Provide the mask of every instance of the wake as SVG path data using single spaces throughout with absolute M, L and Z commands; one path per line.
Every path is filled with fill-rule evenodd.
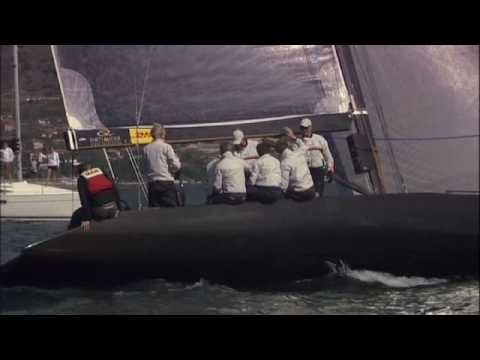
M 340 265 L 336 265 L 336 264 L 327 260 L 326 263 L 330 270 L 330 273 L 335 275 L 349 278 L 368 283 L 378 283 L 390 287 L 401 288 L 405 288 L 421 286 L 428 286 L 446 283 L 449 280 L 437 278 L 428 278 L 418 277 L 396 276 L 388 273 L 365 270 L 353 270 L 340 259 Z

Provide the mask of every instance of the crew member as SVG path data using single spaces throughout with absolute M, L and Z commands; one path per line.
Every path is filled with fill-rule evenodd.
M 281 188 L 287 197 L 297 201 L 307 201 L 315 198 L 315 190 L 313 181 L 307 163 L 305 155 L 306 148 L 302 140 L 296 137 L 291 129 L 286 128 L 286 136 L 281 139 L 277 142 L 277 151 L 281 156 Z
M 302 134 L 302 139 L 307 149 L 306 156 L 307 161 L 312 178 L 315 185 L 315 189 L 319 196 L 323 196 L 325 176 L 332 176 L 334 172 L 334 160 L 329 148 L 327 140 L 322 136 L 317 134 L 313 134 L 311 119 L 305 118 L 301 120 L 300 127 Z
M 282 191 L 280 186 L 281 182 L 281 170 L 280 161 L 271 155 L 272 149 L 272 144 L 265 141 L 257 144 L 257 151 L 260 157 L 254 164 L 252 168 L 252 172 L 249 180 L 251 185 L 247 187 L 247 196 L 248 200 L 255 200 L 264 203 L 273 203 L 282 198 Z
M 232 145 L 229 143 L 222 143 L 220 146 L 220 154 L 223 156 L 216 166 L 215 173 L 215 177 L 213 185 L 214 189 L 214 193 L 211 199 L 212 204 L 225 203 L 235 205 L 243 203 L 246 199 L 246 178 L 245 173 L 250 173 L 250 167 L 246 161 L 237 157 L 232 154 Z
M 89 163 L 85 163 L 78 166 L 79 175 L 77 186 L 82 207 L 74 212 L 68 229 L 74 228 L 81 226 L 84 231 L 90 230 L 92 220 L 99 221 L 110 219 L 117 216 L 121 208 L 119 195 L 116 187 L 112 181 L 104 174 L 102 170 L 98 168 L 93 168 Z
M 252 167 L 254 163 L 259 157 L 257 150 L 258 141 L 252 140 L 247 138 L 241 130 L 238 129 L 233 132 L 233 140 L 234 150 L 233 155 L 244 160 Z
M 3 178 L 7 178 L 11 183 L 12 179 L 13 164 L 14 158 L 14 153 L 12 149 L 10 147 L 7 142 L 3 142 L 2 147 L 0 150 L 1 173 L 2 177 Z
M 144 151 L 146 158 L 147 166 L 148 170 L 147 175 L 149 179 L 148 187 L 149 207 L 175 207 L 180 205 L 177 196 L 177 190 L 175 186 L 175 175 L 181 168 L 181 162 L 170 144 L 166 143 L 166 130 L 161 124 L 155 123 L 152 128 L 151 133 L 154 140 L 151 144 L 145 146 Z
M 217 164 L 219 163 L 222 158 L 223 157 L 219 154 L 206 165 L 206 170 L 207 184 L 208 188 L 207 189 L 207 204 L 210 204 L 212 198 L 214 194 L 214 189 L 213 185 L 215 180 L 215 173 Z

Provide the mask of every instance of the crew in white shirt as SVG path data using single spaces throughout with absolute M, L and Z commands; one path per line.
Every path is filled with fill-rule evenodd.
M 315 189 L 319 196 L 323 196 L 324 190 L 324 180 L 326 175 L 332 176 L 334 171 L 334 160 L 329 148 L 327 140 L 322 136 L 317 134 L 313 134 L 311 119 L 305 118 L 301 120 L 300 127 L 302 134 L 302 140 L 307 148 L 306 157 L 310 172 L 315 185 Z
M 57 179 L 57 173 L 59 169 L 60 165 L 60 158 L 58 152 L 57 153 L 53 147 L 53 146 L 47 148 L 47 163 L 48 171 L 47 180 L 48 182 L 53 181 L 54 183 Z
M 12 181 L 13 163 L 15 157 L 13 151 L 9 146 L 7 142 L 3 142 L 2 147 L 0 150 L 1 173 L 2 178 L 6 178 L 7 180 L 11 182 Z
M 252 168 L 252 172 L 249 180 L 250 184 L 247 188 L 247 196 L 248 200 L 255 200 L 264 203 L 273 203 L 282 198 L 282 191 L 280 187 L 281 181 L 281 172 L 280 161 L 271 155 L 272 149 L 272 145 L 267 142 L 260 142 L 257 147 L 257 151 L 260 157 L 254 164 Z
M 228 143 L 222 143 L 220 146 L 220 154 L 222 155 L 222 159 L 217 163 L 215 170 L 215 177 L 213 185 L 214 189 L 214 194 L 211 199 L 212 204 L 226 203 L 228 204 L 235 205 L 243 203 L 246 199 L 246 180 L 245 173 L 249 174 L 251 169 L 247 162 L 233 155 L 232 151 L 233 149 L 232 144 Z
M 208 185 L 207 192 L 207 204 L 209 204 L 211 199 L 214 194 L 214 187 L 213 187 L 215 179 L 215 173 L 217 164 L 219 163 L 223 156 L 219 155 L 218 155 L 207 164 L 206 167 L 207 187 Z
M 148 187 L 149 207 L 175 207 L 180 205 L 180 197 L 175 186 L 175 175 L 181 168 L 181 163 L 178 157 L 175 153 L 171 145 L 166 143 L 166 131 L 162 125 L 155 123 L 152 128 L 151 133 L 154 140 L 152 143 L 144 147 L 144 154 L 146 158 L 147 168 L 147 175 L 149 179 Z
M 234 151 L 233 153 L 235 156 L 244 160 L 251 166 L 252 166 L 259 157 L 257 150 L 258 141 L 252 140 L 247 138 L 242 131 L 237 129 L 233 133 L 233 139 Z
M 297 201 L 307 201 L 313 199 L 315 196 L 315 190 L 313 181 L 306 160 L 306 147 L 301 139 L 297 139 L 292 130 L 286 127 L 286 136 L 278 141 L 277 146 L 277 150 L 281 155 L 281 188 L 284 192 L 286 197 L 290 198 Z

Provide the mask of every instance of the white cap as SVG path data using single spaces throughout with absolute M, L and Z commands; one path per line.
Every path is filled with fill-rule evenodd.
M 300 125 L 302 127 L 307 128 L 312 126 L 312 123 L 310 119 L 309 118 L 305 118 L 301 120 Z
M 239 145 L 242 141 L 244 137 L 244 132 L 238 129 L 233 132 L 233 139 L 234 137 L 233 144 L 235 145 Z

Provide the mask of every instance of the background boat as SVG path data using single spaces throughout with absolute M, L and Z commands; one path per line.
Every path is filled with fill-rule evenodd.
M 45 178 L 40 178 L 24 180 L 24 176 L 29 173 L 25 162 L 22 144 L 27 139 L 22 136 L 21 103 L 28 105 L 36 100 L 29 98 L 25 99 L 21 98 L 20 81 L 20 69 L 17 46 L 2 46 L 1 57 L 2 67 L 2 120 L 2 128 L 1 140 L 9 142 L 11 147 L 15 148 L 16 166 L 16 181 L 8 182 L 3 178 L 0 184 L 0 220 L 33 220 L 37 221 L 54 220 L 69 220 L 73 211 L 80 206 L 79 198 L 72 183 L 68 185 L 60 180 L 57 184 L 51 183 L 47 185 Z M 4 80 L 7 76 L 13 78 L 13 86 L 15 117 L 15 127 L 8 123 L 8 110 L 12 102 L 8 101 L 8 89 L 8 81 Z M 12 63 L 13 74 L 3 69 L 8 68 L 9 59 Z M 42 121 L 50 122 L 51 119 L 42 120 L 42 115 L 38 112 L 37 117 Z M 23 125 L 28 129 L 27 134 L 31 134 L 30 124 Z M 40 99 L 40 101 L 51 101 L 50 97 Z M 11 51 L 11 57 L 6 54 L 7 49 Z M 40 169 L 44 173 L 46 177 L 46 169 Z M 28 139 L 28 144 L 32 143 L 32 139 Z M 12 131 L 15 131 L 15 137 L 13 137 Z M 59 100 L 54 96 L 52 100 Z M 3 120 L 6 120 L 4 125 Z
M 78 194 L 75 189 L 70 189 L 31 183 L 24 181 L 25 182 L 2 183 L 0 191 L 0 212 L 2 220 L 32 220 L 36 221 L 55 220 L 62 220 L 66 221 L 70 220 L 71 215 L 80 205 Z

